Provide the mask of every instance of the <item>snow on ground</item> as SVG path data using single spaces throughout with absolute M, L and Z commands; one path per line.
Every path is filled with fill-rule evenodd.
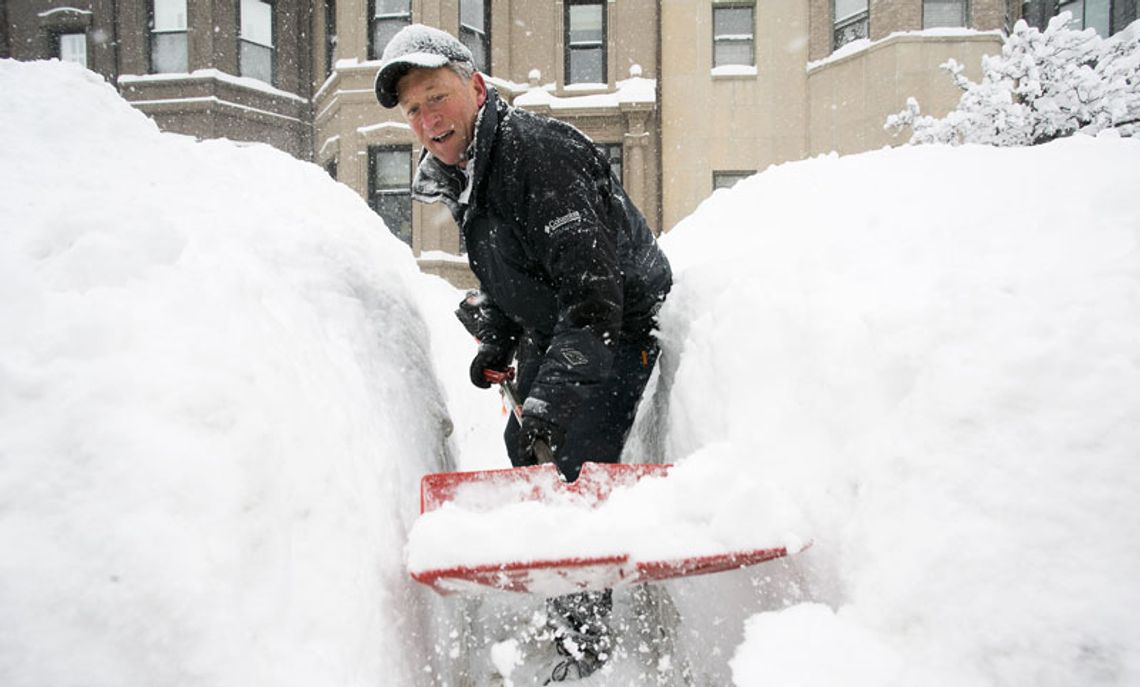
M 422 279 L 407 248 L 392 236 L 352 191 L 276 149 L 162 134 L 95 75 L 68 64 L 0 62 L 0 323 L 0 632 L 0 683 L 7 685 L 419 685 L 432 659 L 433 596 L 407 579 L 399 552 L 417 508 L 418 475 L 447 465 L 442 396 L 431 366 L 428 331 L 414 293 Z
M 415 513 L 417 477 L 429 469 L 503 467 L 501 403 L 466 380 L 473 344 L 452 315 L 461 293 L 415 271 L 414 261 L 352 191 L 271 148 L 162 135 L 102 82 L 71 65 L 0 63 L 0 265 L 0 579 L 0 684 L 433 685 L 459 663 L 480 674 L 514 671 L 534 635 L 503 635 L 510 622 L 449 628 L 447 617 L 506 603 L 438 599 L 407 580 L 403 548 Z M 1140 143 L 1081 137 L 1031 149 L 909 148 L 783 165 L 719 192 L 663 240 L 678 278 L 662 316 L 663 359 L 627 458 L 736 471 L 686 493 L 688 507 L 716 504 L 731 484 L 758 484 L 793 505 L 814 546 L 782 563 L 663 584 L 683 617 L 673 666 L 689 665 L 701 685 L 1126 685 L 1140 682 L 1139 586 L 1140 402 Z M 629 685 L 646 671 L 614 669 L 583 684 Z M 666 521 L 645 530 L 646 539 L 674 531 Z
M 1078 137 L 1031 149 L 914 147 L 782 165 L 716 194 L 663 240 L 679 276 L 663 314 L 664 372 L 643 427 L 664 428 L 658 444 L 646 439 L 638 449 L 679 461 L 710 445 L 727 443 L 752 457 L 746 470 L 762 476 L 806 509 L 816 544 L 790 568 L 759 572 L 750 582 L 697 580 L 676 585 L 674 595 L 691 628 L 727 627 L 720 639 L 695 640 L 698 655 L 732 651 L 731 676 L 736 685 L 1125 685 L 1140 682 L 1140 585 L 1140 513 L 1134 503 L 1140 484 L 1140 294 L 1140 141 Z M 765 611 L 747 619 L 739 647 L 742 612 L 732 614 L 734 592 L 741 608 Z M 714 591 L 720 603 L 714 615 L 707 610 Z

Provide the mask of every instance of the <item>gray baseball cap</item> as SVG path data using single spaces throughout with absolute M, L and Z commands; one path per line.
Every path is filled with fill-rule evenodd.
M 378 101 L 384 108 L 394 108 L 398 103 L 397 86 L 400 78 L 413 68 L 438 68 L 454 62 L 467 63 L 473 67 L 474 59 L 469 49 L 453 36 L 442 30 L 421 24 L 413 24 L 402 29 L 390 40 L 383 52 L 381 65 L 375 80 L 375 90 Z

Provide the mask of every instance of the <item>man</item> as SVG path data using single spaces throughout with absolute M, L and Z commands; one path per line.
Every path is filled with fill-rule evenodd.
M 549 454 L 566 480 L 575 480 L 584 461 L 617 463 L 641 396 L 658 355 L 653 320 L 671 285 L 671 269 L 641 214 L 627 196 L 600 149 L 572 126 L 507 106 L 474 68 L 471 52 L 450 34 L 417 24 L 401 30 L 386 46 L 376 80 L 377 99 L 386 109 L 398 106 L 424 149 L 412 190 L 417 201 L 446 203 L 460 227 L 471 267 L 481 284 L 478 352 L 469 368 L 472 383 L 489 389 L 488 371 L 504 371 L 517 355 L 519 395 L 524 398 L 521 424 L 512 417 L 505 433 L 508 454 L 514 466 L 532 465 Z M 558 648 L 567 658 L 553 672 L 554 681 L 590 674 L 606 660 L 611 646 L 606 621 L 612 601 L 608 593 L 570 595 L 550 601 Z

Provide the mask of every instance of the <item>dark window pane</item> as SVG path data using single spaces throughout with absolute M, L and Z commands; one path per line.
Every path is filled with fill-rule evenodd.
M 411 180 L 410 152 L 400 150 L 392 150 L 390 151 L 376 151 L 373 158 L 374 180 L 374 187 L 379 190 L 402 189 L 409 189 Z
M 160 32 L 169 31 L 184 31 L 187 27 L 187 19 L 186 0 L 154 0 L 153 7 L 153 29 Z
M 755 173 L 751 171 L 734 171 L 730 172 L 714 172 L 713 179 L 713 184 L 714 190 L 724 188 L 730 188 L 740 181 Z
M 273 46 L 273 10 L 272 5 L 262 0 L 241 0 L 241 27 L 240 36 L 242 40 L 251 42 L 266 46 Z
M 1111 1 L 1107 0 L 1085 0 L 1084 23 L 1085 28 L 1094 28 L 1101 37 L 1108 37 L 1110 34 Z
M 460 35 L 461 42 L 472 52 L 476 69 L 481 72 L 488 73 L 489 69 L 487 50 L 486 37 L 471 30 L 465 28 L 461 28 Z
M 336 47 L 337 43 L 336 24 L 336 7 L 335 0 L 326 0 L 325 11 L 325 42 L 326 64 L 326 75 L 332 73 L 336 60 Z
M 966 27 L 966 0 L 925 0 L 923 10 L 923 28 L 949 27 Z
M 74 62 L 85 67 L 87 66 L 87 42 L 85 33 L 66 33 L 58 35 L 58 52 L 56 56 L 62 61 Z
M 835 21 L 838 23 L 864 12 L 868 11 L 868 0 L 835 0 Z
M 722 41 L 715 44 L 714 66 L 731 65 L 754 65 L 752 41 Z
M 411 10 L 410 5 L 410 0 L 375 0 L 374 10 L 377 17 L 388 15 L 410 15 Z
M 623 182 L 623 144 L 609 144 L 605 146 L 607 155 L 611 169 L 618 180 Z
M 397 18 L 399 19 L 377 19 L 373 20 L 372 46 L 373 52 L 372 59 L 376 59 L 380 57 L 388 43 L 400 30 L 410 24 L 410 19 Z
M 1074 2 L 1062 3 L 1058 6 L 1057 15 L 1067 11 L 1071 13 L 1072 15 L 1068 28 L 1079 30 L 1084 27 L 1084 19 L 1083 15 L 1084 3 L 1080 1 Z
M 411 217 L 412 211 L 410 191 L 406 193 L 392 192 L 379 193 L 375 196 L 373 208 L 380 215 L 391 232 L 406 243 L 411 244 L 412 236 Z
M 833 49 L 836 49 L 855 40 L 868 38 L 869 34 L 869 28 L 868 15 L 865 13 L 858 16 L 854 19 L 841 24 L 837 24 L 833 36 Z
M 153 73 L 184 73 L 188 71 L 187 35 L 184 31 L 173 33 L 152 33 L 151 54 L 151 68 Z
M 485 18 L 485 3 L 481 0 L 460 0 L 460 23 L 481 33 L 486 33 Z
M 714 33 L 717 37 L 726 35 L 743 36 L 753 36 L 753 11 L 751 7 L 735 8 L 728 8 L 714 8 Z
M 273 50 L 265 46 L 243 40 L 241 44 L 240 59 L 240 71 L 242 76 L 250 77 L 272 84 L 273 76 Z
M 599 44 L 603 41 L 603 18 L 604 6 L 600 4 L 591 4 L 589 5 L 573 5 L 569 7 L 569 41 L 571 45 L 580 43 Z
M 568 83 L 603 83 L 607 81 L 603 73 L 603 48 L 591 48 L 589 49 L 572 49 L 569 54 L 570 63 Z

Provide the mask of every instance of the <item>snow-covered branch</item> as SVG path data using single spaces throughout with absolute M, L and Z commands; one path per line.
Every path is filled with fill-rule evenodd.
M 922 116 L 916 99 L 908 98 L 906 109 L 887 118 L 885 128 L 896 134 L 908 126 L 912 131 L 911 143 L 977 143 L 1001 146 L 1034 145 L 1079 132 L 1094 134 L 1106 129 L 1114 129 L 1124 136 L 1132 136 L 1140 126 L 1140 20 L 1107 40 L 1091 29 L 1078 31 L 1067 28 L 1070 16 L 1067 12 L 1054 17 L 1043 32 L 1019 20 L 1005 40 L 1001 55 L 982 58 L 983 79 L 975 84 L 962 75 L 962 66 L 952 59 L 941 66 L 964 92 L 955 110 L 941 118 Z

